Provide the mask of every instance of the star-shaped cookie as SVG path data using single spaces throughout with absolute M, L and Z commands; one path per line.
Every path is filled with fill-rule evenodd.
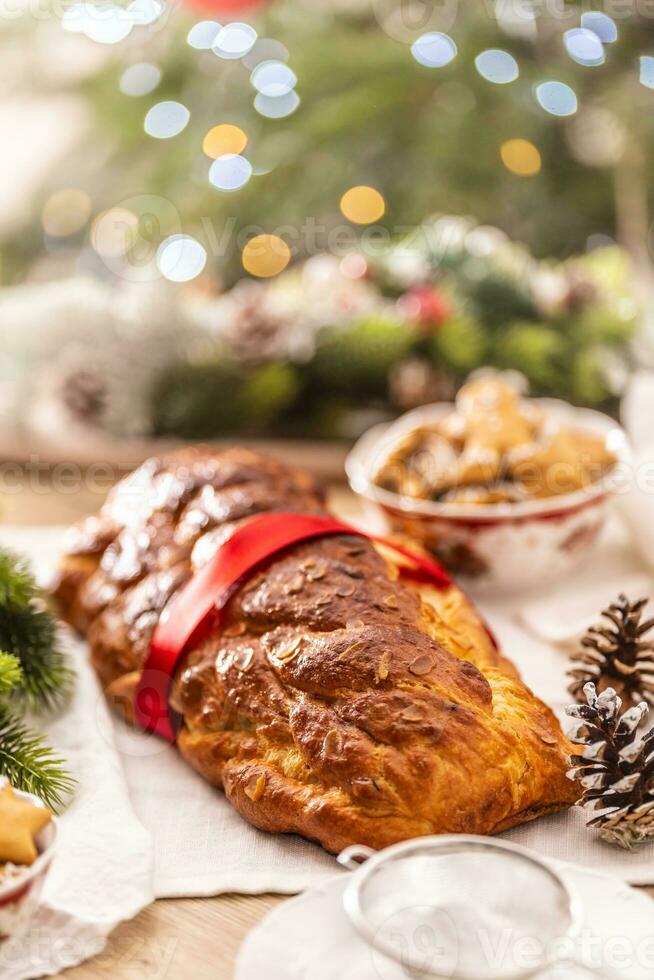
M 51 813 L 46 809 L 34 805 L 18 796 L 8 784 L 0 788 L 0 863 L 9 862 L 20 865 L 32 865 L 38 854 L 34 838 L 51 820 Z

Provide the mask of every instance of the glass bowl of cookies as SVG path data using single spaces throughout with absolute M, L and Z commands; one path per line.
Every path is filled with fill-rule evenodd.
M 0 783 L 0 945 L 25 933 L 39 902 L 43 885 L 54 856 L 57 833 L 57 821 L 36 796 L 13 789 L 8 783 Z
M 588 555 L 605 522 L 611 498 L 620 485 L 631 458 L 627 436 L 613 418 L 554 399 L 526 397 L 520 375 L 483 373 L 470 379 L 460 390 L 454 403 L 439 403 L 415 409 L 392 423 L 373 427 L 359 440 L 347 458 L 346 469 L 351 487 L 375 512 L 377 529 L 416 539 L 464 584 L 478 591 L 504 591 L 534 587 L 562 579 Z

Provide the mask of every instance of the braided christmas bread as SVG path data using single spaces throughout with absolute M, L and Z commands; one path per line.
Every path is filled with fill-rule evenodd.
M 378 848 L 411 836 L 446 832 L 490 834 L 570 805 L 577 794 L 565 775 L 570 747 L 551 711 L 524 686 L 512 665 L 497 651 L 473 606 L 455 586 L 443 590 L 406 581 L 385 549 L 352 535 L 319 538 L 290 548 L 253 575 L 231 599 L 221 623 L 180 664 L 172 688 L 172 705 L 184 718 L 177 743 L 184 757 L 209 781 L 222 789 L 243 818 L 263 830 L 298 833 L 335 852 L 354 841 Z M 193 448 L 148 462 L 116 487 L 99 514 L 72 528 L 56 591 L 64 618 L 88 638 L 93 662 L 109 700 L 131 717 L 135 689 L 160 612 L 183 583 L 247 517 L 266 511 L 323 512 L 322 494 L 308 475 L 248 450 Z

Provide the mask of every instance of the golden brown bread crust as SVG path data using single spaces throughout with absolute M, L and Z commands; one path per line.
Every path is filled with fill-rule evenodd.
M 565 777 L 569 747 L 551 711 L 524 686 L 512 665 L 495 650 L 474 608 L 459 590 L 406 584 L 391 557 L 361 538 L 346 535 L 315 540 L 291 548 L 254 575 L 231 599 L 222 625 L 186 656 L 175 677 L 172 702 L 184 718 L 178 744 L 187 761 L 224 792 L 242 817 L 264 830 L 300 833 L 334 852 L 355 841 L 378 848 L 408 837 L 441 832 L 492 833 L 572 804 L 575 788 Z M 308 475 L 247 450 L 231 449 L 217 452 L 196 448 L 148 462 L 114 490 L 98 518 L 88 519 L 72 530 L 67 554 L 63 557 L 57 594 L 66 620 L 88 636 L 93 662 L 108 695 L 127 715 L 155 625 L 166 602 L 242 520 L 264 510 L 321 511 L 323 497 Z

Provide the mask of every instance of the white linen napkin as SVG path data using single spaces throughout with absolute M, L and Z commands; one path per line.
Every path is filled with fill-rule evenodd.
M 335 860 L 318 847 L 297 837 L 260 833 L 239 818 L 220 793 L 209 786 L 187 767 L 171 747 L 114 721 L 115 734 L 135 812 L 153 838 L 155 858 L 154 892 L 157 897 L 213 895 L 228 891 L 253 894 L 266 892 L 293 893 L 315 884 L 336 869 Z M 486 599 L 479 603 L 507 654 L 516 662 L 526 681 L 565 719 L 567 655 L 534 634 L 533 623 L 557 622 L 559 605 L 578 591 L 598 596 L 596 608 L 622 588 L 625 576 L 648 576 L 631 550 L 623 525 L 613 523 L 586 566 L 530 616 L 530 602 Z M 654 844 L 629 853 L 605 843 L 585 827 L 586 815 L 578 810 L 537 820 L 507 833 L 506 837 L 543 855 L 610 872 L 632 883 L 654 884 Z M 9 537 L 14 548 L 39 556 L 52 568 L 63 533 L 60 529 L 14 529 Z M 0 528 L 0 542 L 9 538 Z M 598 583 L 597 568 L 605 570 Z
M 334 980 L 407 980 L 412 977 L 428 980 L 434 955 L 442 954 L 440 927 L 446 940 L 451 937 L 452 919 L 435 917 L 434 924 L 419 925 L 413 933 L 400 916 L 396 932 L 393 915 L 380 928 L 398 951 L 405 953 L 411 942 L 425 968 L 396 963 L 368 945 L 357 933 L 343 909 L 343 892 L 351 876 L 343 872 L 300 896 L 275 908 L 248 934 L 240 950 L 234 980 Z M 536 974 L 540 980 L 651 980 L 654 961 L 652 953 L 652 899 L 610 876 L 555 861 L 554 866 L 578 898 L 582 908 L 582 924 L 576 940 L 557 939 L 546 947 L 563 961 Z M 496 936 L 492 931 L 485 941 L 490 967 L 502 966 L 502 975 L 516 975 L 516 967 L 533 966 L 533 949 L 538 950 L 544 934 L 513 940 L 510 927 Z M 470 895 L 470 916 L 479 917 L 474 895 Z M 517 952 L 520 963 L 511 962 L 510 950 Z M 461 938 L 461 953 L 467 949 Z
M 73 801 L 60 818 L 57 853 L 45 882 L 42 900 L 25 936 L 0 945 L 0 976 L 5 980 L 20 980 L 58 973 L 101 952 L 111 931 L 122 921 L 130 919 L 153 901 L 151 837 L 132 809 L 107 707 L 94 674 L 83 656 L 75 661 L 77 676 L 73 702 L 60 716 L 49 720 L 43 727 L 56 749 L 65 759 L 78 782 Z M 4 530 L 0 528 L 0 541 L 6 541 Z M 22 551 L 19 539 L 11 544 Z
M 618 497 L 621 510 L 631 530 L 634 543 L 650 569 L 654 569 L 654 436 L 652 432 L 652 418 L 654 410 L 654 370 L 642 370 L 634 373 L 631 377 L 621 405 L 622 420 L 633 447 L 633 457 L 631 465 L 624 473 L 622 491 Z

